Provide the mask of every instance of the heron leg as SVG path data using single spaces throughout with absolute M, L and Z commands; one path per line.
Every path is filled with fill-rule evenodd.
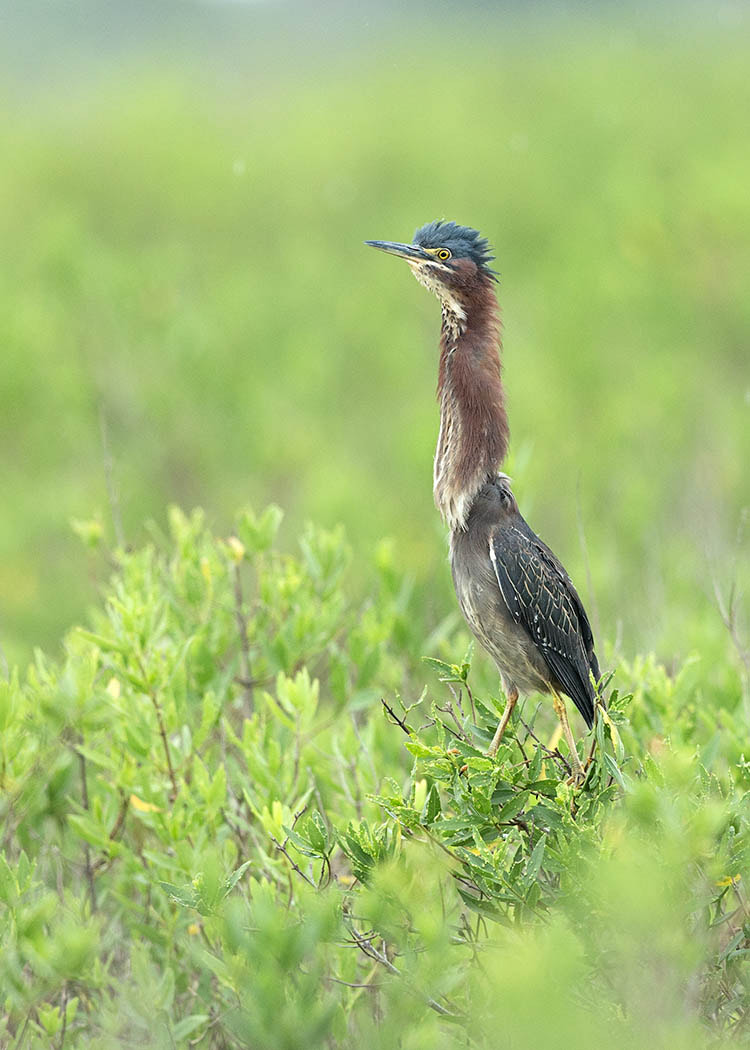
M 558 717 L 571 755 L 571 759 L 573 767 L 573 776 L 574 780 L 583 780 L 585 776 L 585 771 L 579 758 L 574 738 L 570 727 L 564 702 L 556 691 L 552 689 L 553 704 Z
M 487 752 L 487 757 L 494 757 L 497 751 L 519 696 L 517 688 L 511 688 L 507 694 L 507 698 L 506 705 L 496 731 Z

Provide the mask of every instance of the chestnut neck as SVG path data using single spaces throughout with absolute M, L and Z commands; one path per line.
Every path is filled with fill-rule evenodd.
M 434 461 L 434 496 L 437 507 L 452 532 L 464 529 L 475 497 L 486 481 L 494 477 L 507 453 L 509 437 L 500 359 L 501 336 L 498 305 L 492 281 L 483 275 L 474 288 L 464 291 L 459 301 L 443 300 L 443 316 L 437 397 L 440 407 L 440 429 Z

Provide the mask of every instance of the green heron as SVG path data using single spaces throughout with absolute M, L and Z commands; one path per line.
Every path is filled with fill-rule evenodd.
M 563 565 L 521 517 L 507 476 L 497 472 L 507 453 L 509 435 L 500 362 L 500 321 L 489 244 L 476 230 L 437 220 L 417 230 L 412 244 L 368 240 L 366 244 L 406 260 L 416 278 L 440 299 L 442 310 L 438 391 L 440 426 L 434 463 L 434 496 L 437 507 L 450 530 L 450 558 L 457 599 L 470 630 L 493 658 L 499 670 L 508 701 L 487 754 L 494 757 L 520 694 L 550 693 L 570 751 L 576 778 L 584 773 L 560 693 L 571 698 L 590 728 L 593 722 L 599 671 L 591 628 L 584 607 Z

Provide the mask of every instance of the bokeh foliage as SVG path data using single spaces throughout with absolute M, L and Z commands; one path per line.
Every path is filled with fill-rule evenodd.
M 368 571 L 370 598 L 363 604 L 350 596 L 349 549 L 341 533 L 307 528 L 292 555 L 273 546 L 280 515 L 273 507 L 260 516 L 244 510 L 229 538 L 214 538 L 200 513 L 169 512 L 169 531 L 138 551 L 111 553 L 118 567 L 90 627 L 69 632 L 60 664 L 39 655 L 28 671 L 0 684 L 0 799 L 3 834 L 0 861 L 0 1041 L 13 1048 L 246 1047 L 291 1050 L 321 1046 L 528 1048 L 540 1045 L 698 1047 L 746 1040 L 750 974 L 748 765 L 744 757 L 747 696 L 705 693 L 707 674 L 670 676 L 654 662 L 617 669 L 607 713 L 596 722 L 597 750 L 582 788 L 569 784 L 567 755 L 554 743 L 549 705 L 524 704 L 494 762 L 484 757 L 502 699 L 477 687 L 470 659 L 452 662 L 456 638 L 433 639 L 438 655 L 422 664 L 408 589 L 387 545 Z
M 165 51 L 87 72 L 85 57 L 53 48 L 31 88 L 13 81 L 14 51 L 5 40 L 8 99 L 0 124 L 0 225 L 7 260 L 0 276 L 3 411 L 0 420 L 5 502 L 0 528 L 3 645 L 11 656 L 27 656 L 33 642 L 53 643 L 92 596 L 91 582 L 67 521 L 98 515 L 111 536 L 110 487 L 116 492 L 126 541 L 139 542 L 146 518 L 162 519 L 167 503 L 200 504 L 225 528 L 242 499 L 284 504 L 292 537 L 307 516 L 330 527 L 343 521 L 358 553 L 393 535 L 416 576 L 428 622 L 442 618 L 451 600 L 430 492 L 438 316 L 436 305 L 399 264 L 364 249 L 364 237 L 407 238 L 421 222 L 442 215 L 480 227 L 496 246 L 505 329 L 505 367 L 513 442 L 510 469 L 523 509 L 581 582 L 586 574 L 578 520 L 585 532 L 599 632 L 630 655 L 644 648 L 682 659 L 718 627 L 711 594 L 712 571 L 726 583 L 748 488 L 748 302 L 743 284 L 750 265 L 750 206 L 744 174 L 750 166 L 750 142 L 740 130 L 750 102 L 747 23 L 671 9 L 522 17 L 484 7 L 378 18 L 378 7 L 324 12 L 312 4 L 292 8 L 274 36 L 270 9 L 257 7 L 210 10 L 187 42 L 175 14 L 160 35 L 158 17 L 146 27 Z M 102 48 L 113 45 L 92 7 L 77 36 L 80 52 L 99 23 Z M 55 90 L 66 60 L 79 77 Z M 44 19 L 29 17 L 36 48 Z M 127 42 L 126 25 L 111 29 Z

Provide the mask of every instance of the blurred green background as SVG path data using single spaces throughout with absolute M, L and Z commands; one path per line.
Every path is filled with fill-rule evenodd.
M 290 538 L 309 517 L 324 526 L 343 521 L 354 550 L 368 555 L 381 536 L 393 536 L 400 564 L 413 572 L 427 626 L 454 611 L 443 528 L 431 503 L 431 464 L 436 431 L 437 305 L 402 266 L 362 247 L 364 238 L 406 239 L 424 222 L 442 216 L 480 228 L 496 247 L 512 442 L 509 467 L 523 512 L 565 562 L 590 606 L 604 656 L 653 649 L 671 664 L 724 633 L 712 589 L 749 573 L 742 528 L 750 501 L 750 332 L 749 18 L 743 5 L 554 7 L 354 4 L 110 4 L 6 5 L 1 37 L 0 196 L 0 374 L 3 513 L 0 517 L 0 638 L 7 660 L 24 659 L 37 644 L 50 648 L 95 597 L 104 567 L 72 532 L 71 519 L 100 519 L 109 541 L 140 542 L 147 518 L 164 521 L 167 503 L 202 504 L 219 530 L 241 503 L 280 502 Z

